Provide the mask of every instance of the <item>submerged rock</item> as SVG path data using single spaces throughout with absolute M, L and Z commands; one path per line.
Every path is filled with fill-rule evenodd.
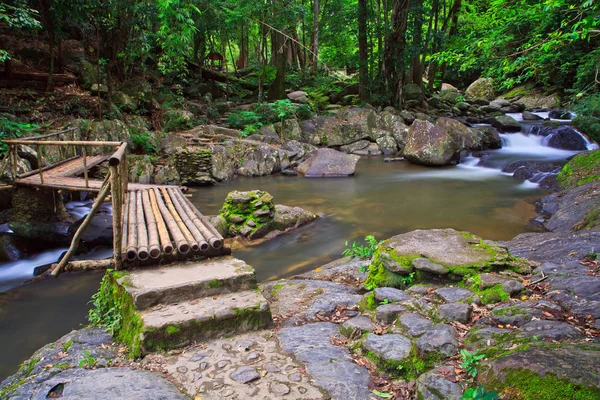
M 301 173 L 307 178 L 322 177 L 343 177 L 353 175 L 355 170 L 356 164 L 361 157 L 354 155 L 350 155 L 330 149 L 321 148 L 311 155 L 310 157 L 297 167 L 297 171 Z

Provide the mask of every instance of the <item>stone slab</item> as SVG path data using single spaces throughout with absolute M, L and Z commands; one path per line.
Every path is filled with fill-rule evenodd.
M 257 285 L 254 273 L 254 269 L 243 261 L 231 256 L 207 259 L 199 262 L 189 262 L 155 268 L 149 268 L 132 271 L 118 280 L 132 297 L 137 310 L 143 310 L 159 304 L 164 305 L 171 304 L 233 292 L 254 289 Z
M 225 336 L 269 327 L 272 323 L 271 315 L 268 303 L 260 293 L 253 291 L 240 292 L 163 306 L 158 306 L 150 310 L 145 310 L 140 313 L 143 324 L 142 347 L 144 351 L 173 348 L 188 344 L 195 340 L 203 340 L 220 336 Z

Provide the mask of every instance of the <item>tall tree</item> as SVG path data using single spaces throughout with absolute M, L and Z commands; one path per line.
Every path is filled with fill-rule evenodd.
M 313 47 L 313 57 L 312 70 L 313 74 L 316 74 L 318 69 L 319 43 L 319 0 L 313 0 Z
M 406 78 L 406 68 L 408 64 L 406 54 L 406 34 L 408 22 L 408 13 L 410 6 L 410 0 L 395 0 L 394 2 L 391 20 L 391 29 L 386 41 L 385 47 L 384 64 L 384 72 L 388 85 L 388 87 L 392 94 L 392 103 L 399 107 L 403 106 L 403 90 Z
M 368 62 L 367 29 L 367 0 L 358 0 L 358 34 L 359 56 L 359 93 L 361 101 L 369 101 L 369 77 Z

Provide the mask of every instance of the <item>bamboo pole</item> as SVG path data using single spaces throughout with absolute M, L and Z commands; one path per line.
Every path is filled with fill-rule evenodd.
M 149 256 L 148 245 L 148 237 L 147 228 L 144 216 L 144 212 L 142 198 L 142 191 L 136 191 L 136 213 L 138 234 L 138 238 L 137 257 L 142 261 L 147 260 Z
M 64 267 L 62 272 L 72 272 L 91 271 L 95 270 L 113 268 L 114 266 L 114 259 L 105 259 L 103 260 L 88 260 L 72 261 L 67 263 Z M 51 269 L 55 270 L 58 264 L 52 264 Z
M 45 167 L 41 170 L 46 171 L 50 170 L 67 163 L 76 159 L 76 157 L 72 157 L 65 159 L 54 164 L 45 166 Z M 28 172 L 20 174 L 17 178 L 22 179 L 39 173 L 39 171 L 33 170 Z
M 180 207 L 181 211 L 180 210 L 181 215 L 185 217 L 187 223 L 194 228 L 192 232 L 197 232 L 203 243 L 206 243 L 206 247 L 201 245 L 201 251 L 207 251 L 209 243 L 214 248 L 214 244 L 218 239 L 209 231 L 205 228 L 186 202 L 181 199 L 182 194 L 179 189 L 173 189 L 169 188 L 168 190 L 175 203 L 175 205 Z
M 110 157 L 109 162 L 110 165 L 113 166 L 119 165 L 125 154 L 126 153 L 127 143 L 122 143 L 113 155 Z
M 198 251 L 200 247 L 187 227 L 181 218 L 180 214 L 177 211 L 170 197 L 168 192 L 165 188 L 161 188 L 161 191 L 165 200 L 167 207 L 173 216 L 179 228 L 187 241 L 191 246 L 193 251 Z
M 38 167 L 40 178 L 40 182 L 43 186 L 44 183 L 43 174 L 43 167 L 41 151 L 41 146 L 39 145 L 37 145 L 36 150 L 37 148 L 37 153 Z
M 122 211 L 123 201 L 120 192 L 119 175 L 117 167 L 110 167 L 111 185 L 112 215 L 113 235 L 113 256 L 116 270 L 121 268 L 121 260 L 120 255 L 122 238 L 121 240 L 122 230 Z M 85 156 L 85 147 L 84 149 L 84 158 Z M 87 187 L 87 180 L 86 185 Z
M 86 188 L 89 187 L 88 177 L 87 164 L 87 151 L 85 146 L 83 146 L 82 149 L 82 155 L 84 174 L 85 184 Z
M 16 180 L 18 172 L 17 153 L 17 145 L 12 146 L 13 155 L 12 153 L 13 159 L 13 163 L 12 167 L 13 173 L 13 180 Z
M 161 245 L 164 253 L 168 255 L 173 252 L 173 246 L 170 240 L 168 231 L 162 216 L 159 209 L 156 197 L 154 190 L 149 190 L 149 196 L 153 213 L 155 217 L 157 223 L 157 227 Z
M 129 196 L 124 196 L 124 200 L 122 224 L 122 236 L 120 245 L 119 250 L 119 258 L 122 260 L 126 258 L 125 250 L 127 247 L 128 235 L 128 231 L 129 225 L 128 227 L 129 215 Z
M 11 139 L 3 141 L 8 144 L 29 145 L 37 145 L 60 146 L 67 146 L 71 145 L 78 146 L 102 147 L 103 146 L 118 147 L 122 145 L 122 142 L 114 141 L 83 141 L 69 140 L 65 141 L 53 140 L 50 141 L 34 140 Z
M 129 200 L 128 221 L 129 225 L 128 234 L 128 238 L 126 250 L 126 259 L 129 261 L 133 261 L 137 256 L 137 251 L 136 251 L 138 239 L 137 240 L 136 213 L 136 207 L 135 192 L 129 192 Z
M 158 258 L 161 254 L 159 242 L 158 230 L 156 221 L 150 201 L 149 196 L 148 190 L 144 190 L 142 193 L 142 199 L 145 216 L 147 225 L 148 233 L 148 241 L 150 257 L 154 259 Z
M 95 201 L 90 211 L 76 232 L 73 238 L 70 246 L 68 250 L 51 274 L 55 277 L 59 275 L 77 249 L 78 247 L 81 236 L 91 221 L 110 190 L 110 173 L 104 181 L 102 189 Z
M 179 189 L 173 190 L 175 189 L 168 188 L 167 191 L 172 202 L 182 220 L 192 235 L 199 246 L 199 250 L 204 252 L 208 250 L 209 246 L 208 239 L 198 228 L 181 203 L 174 192 Z
M 207 230 L 213 234 L 208 237 L 213 236 L 216 240 L 210 241 L 209 239 L 209 243 L 213 248 L 218 249 L 223 246 L 223 238 L 222 236 L 204 215 L 203 216 L 190 201 L 179 191 L 177 195 L 181 201 L 188 205 L 189 209 L 200 220 L 199 228 L 202 232 L 202 228 Z
M 154 188 L 155 197 L 160 211 L 168 228 L 170 233 L 174 240 L 177 248 L 180 253 L 185 254 L 190 250 L 190 246 L 186 241 L 184 236 L 168 209 L 165 205 L 160 192 L 158 188 Z

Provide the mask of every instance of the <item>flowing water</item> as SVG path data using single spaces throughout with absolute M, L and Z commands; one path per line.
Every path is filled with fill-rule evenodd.
M 381 158 L 363 158 L 358 162 L 355 177 L 334 179 L 309 179 L 276 175 L 258 178 L 239 178 L 225 184 L 191 190 L 192 201 L 206 215 L 217 213 L 229 191 L 260 189 L 272 194 L 276 203 L 301 207 L 320 215 L 319 219 L 295 231 L 258 245 L 234 248 L 234 255 L 253 266 L 260 282 L 304 272 L 340 257 L 346 241 L 351 242 L 371 233 L 381 239 L 416 229 L 451 228 L 470 231 L 485 238 L 497 240 L 509 240 L 518 234 L 529 230 L 527 221 L 536 215 L 533 201 L 546 193 L 534 183 L 517 181 L 500 170 L 514 161 L 525 160 L 561 162 L 575 153 L 546 147 L 543 138 L 528 134 L 528 125 L 524 124 L 524 133 L 502 134 L 504 148 L 487 152 L 480 158 L 468 156 L 457 167 L 425 168 L 406 162 L 383 163 Z M 21 286 L 22 282 L 30 277 L 35 267 L 56 261 L 65 248 L 56 248 L 15 262 L 0 264 L 0 292 L 12 288 L 0 295 L 0 379 L 15 372 L 19 363 L 41 346 L 86 323 L 88 300 L 97 289 L 102 273 L 66 274 L 55 280 L 44 280 Z M 91 204 L 82 201 L 68 204 L 69 212 L 78 218 L 86 214 Z M 94 249 L 94 259 L 110 256 L 110 248 Z

